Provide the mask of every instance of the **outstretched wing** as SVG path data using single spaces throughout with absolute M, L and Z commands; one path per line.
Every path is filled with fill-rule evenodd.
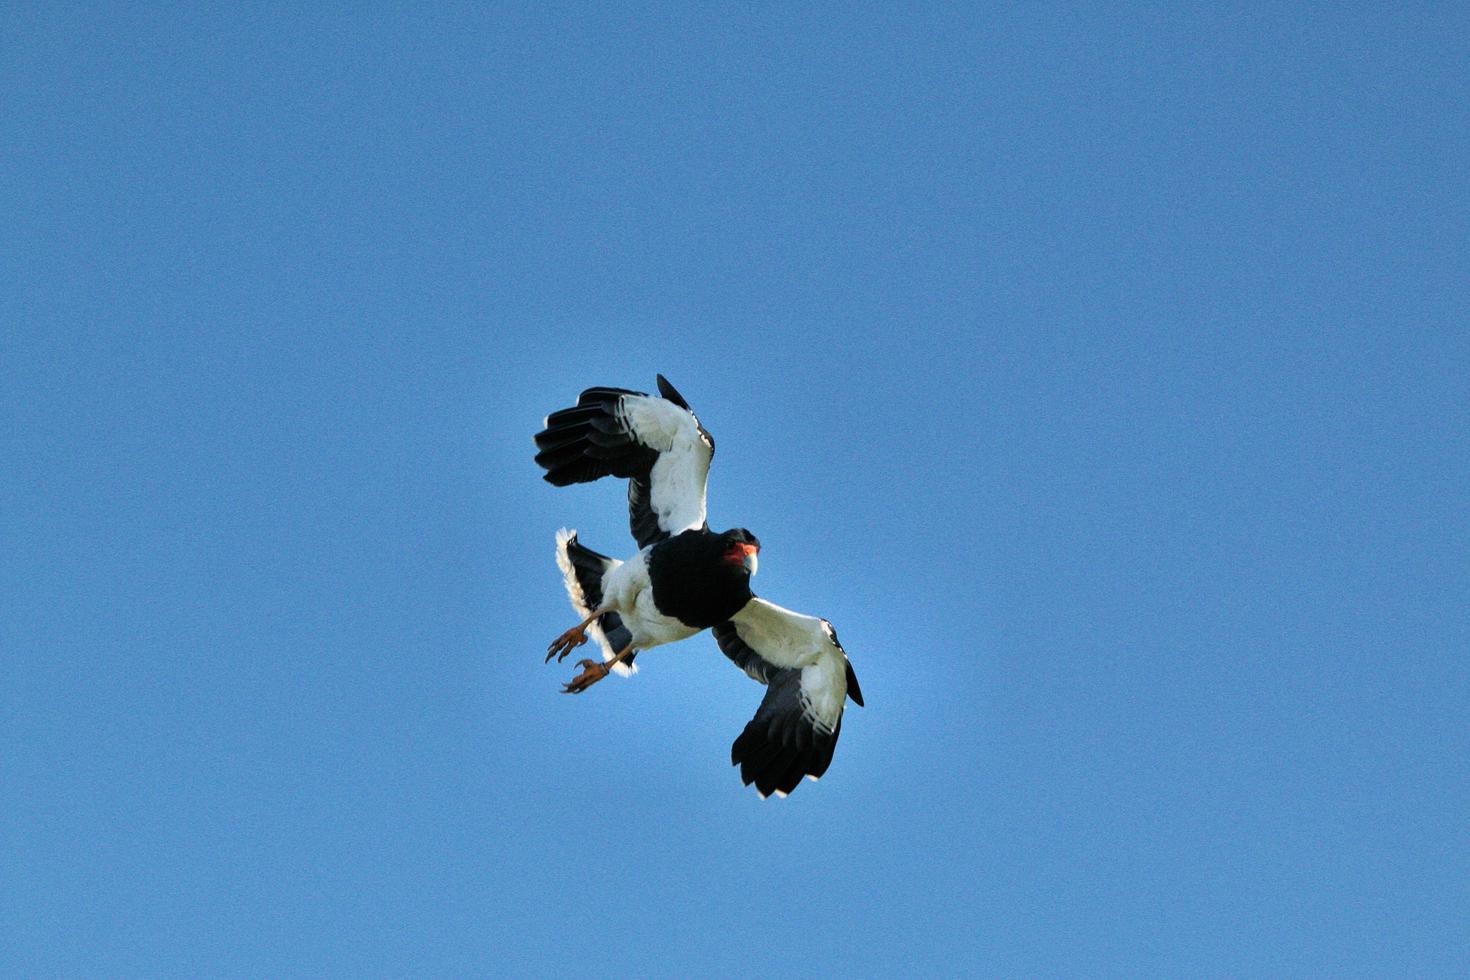
M 712 629 L 721 651 L 752 678 L 768 686 L 756 715 L 732 745 L 732 764 L 741 766 L 741 777 L 746 786 L 754 782 L 761 797 L 787 795 L 798 786 L 803 776 L 816 780 L 828 770 L 838 738 L 846 698 L 864 704 L 856 677 L 829 621 L 790 611 L 755 597 L 732 618 Z
M 535 439 L 538 450 L 535 461 L 547 471 L 543 478 L 556 486 L 588 482 L 610 475 L 628 479 L 628 501 L 631 531 L 640 548 L 687 530 L 706 527 L 706 479 L 715 444 L 676 389 L 659 374 L 657 381 L 661 397 L 619 388 L 590 388 L 582 393 L 576 406 L 552 413 Z

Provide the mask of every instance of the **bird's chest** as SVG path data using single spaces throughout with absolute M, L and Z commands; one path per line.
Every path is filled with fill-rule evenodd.
M 701 628 L 692 626 L 675 617 L 666 614 L 658 608 L 651 590 L 646 590 L 637 596 L 632 617 L 623 618 L 633 635 L 635 645 L 642 649 L 657 645 L 676 642 L 699 633 Z
M 655 561 L 650 563 L 650 591 L 653 602 L 660 613 L 682 623 L 696 631 L 712 627 L 729 619 L 750 599 L 750 593 L 745 577 L 739 573 L 717 565 L 710 567 L 664 567 Z
M 693 635 L 700 631 L 677 618 L 661 611 L 656 601 L 645 552 L 618 567 L 604 582 L 607 600 L 616 607 L 623 622 L 632 635 L 634 645 L 640 649 L 678 641 Z

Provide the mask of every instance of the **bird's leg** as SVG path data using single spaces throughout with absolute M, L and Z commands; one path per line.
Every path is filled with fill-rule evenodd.
M 558 662 L 565 658 L 573 649 L 587 642 L 586 629 L 602 615 L 615 610 L 609 607 L 604 607 L 595 611 L 578 625 L 566 631 L 550 644 L 544 663 L 549 663 L 553 656 L 557 657 Z
M 585 670 L 565 685 L 562 693 L 579 694 L 609 674 L 612 666 L 622 661 L 634 653 L 634 646 L 630 643 L 616 655 L 605 662 L 601 662 L 585 659 L 577 664 Z

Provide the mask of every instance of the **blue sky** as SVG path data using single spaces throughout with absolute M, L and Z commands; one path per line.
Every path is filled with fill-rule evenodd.
M 1470 960 L 1470 734 L 1470 184 L 1466 12 L 1451 5 L 863 5 L 312 5 L 7 5 L 0 69 L 1 446 L 0 727 L 0 972 L 18 975 L 1445 975 Z M 551 555 L 558 526 L 616 555 L 630 551 L 618 484 L 551 489 L 530 460 L 540 418 L 594 383 L 647 388 L 660 370 L 682 389 L 720 444 L 709 489 L 712 524 L 749 526 L 764 542 L 758 592 L 835 622 L 861 677 L 868 708 L 850 710 L 831 773 L 783 801 L 759 801 L 726 762 L 761 693 L 702 637 L 644 655 L 640 676 L 563 698 L 544 645 L 573 621 Z

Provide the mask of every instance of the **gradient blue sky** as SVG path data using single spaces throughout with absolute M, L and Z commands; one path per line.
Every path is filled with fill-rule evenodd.
M 5 4 L 0 59 L 0 364 L 3 848 L 0 971 L 8 975 L 1436 975 L 1470 963 L 1470 178 L 1470 17 L 1462 5 L 434 5 Z M 762 693 L 701 638 L 640 657 L 643 673 L 567 699 L 541 651 L 572 620 L 551 556 L 561 524 L 605 551 L 630 550 L 618 484 L 553 490 L 530 461 L 540 418 L 594 383 L 648 388 L 659 370 L 680 386 L 718 440 L 710 516 L 762 536 L 761 593 L 835 622 L 861 676 L 869 707 L 850 711 L 829 777 L 764 804 L 728 768 L 728 749 Z

